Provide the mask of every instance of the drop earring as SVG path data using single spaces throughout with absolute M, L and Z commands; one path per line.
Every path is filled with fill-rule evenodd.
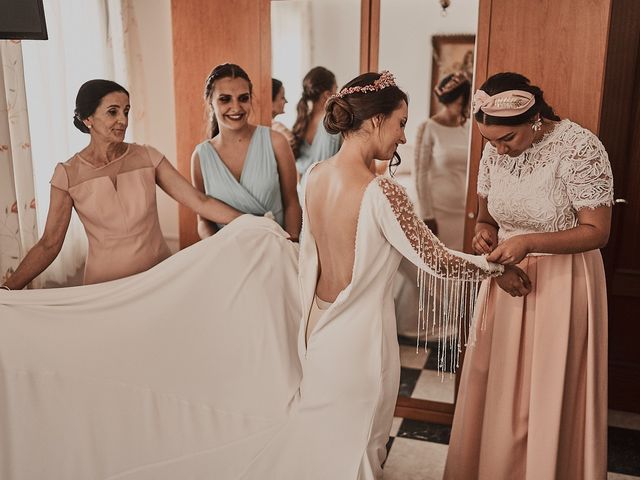
M 532 123 L 532 128 L 534 132 L 539 132 L 542 127 L 542 121 L 540 117 L 538 117 L 538 119 L 534 121 L 533 125 Z

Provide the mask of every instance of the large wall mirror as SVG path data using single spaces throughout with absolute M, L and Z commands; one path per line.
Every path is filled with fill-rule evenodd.
M 430 164 L 426 177 L 431 183 L 431 208 L 435 216 L 439 237 L 451 248 L 462 250 L 469 156 L 470 120 L 461 125 L 451 126 L 438 123 L 438 113 L 445 107 L 432 92 L 445 76 L 461 71 L 471 78 L 473 74 L 474 45 L 478 18 L 478 0 L 453 0 L 444 15 L 439 0 L 271 0 L 271 76 L 282 81 L 289 102 L 277 120 L 291 129 L 296 117 L 296 105 L 302 93 L 302 79 L 309 69 L 318 65 L 326 67 L 334 73 L 339 87 L 360 73 L 361 66 L 370 65 L 377 70 L 387 69 L 395 74 L 399 85 L 410 95 L 409 118 L 406 130 L 407 144 L 398 147 L 403 163 L 396 173 L 396 179 L 406 187 L 413 202 L 419 203 L 416 181 L 416 153 L 424 143 L 425 131 L 435 139 L 429 159 L 419 160 Z M 400 416 L 450 424 L 453 416 L 457 382 L 456 375 L 449 372 L 440 377 L 437 368 L 438 342 L 447 342 L 448 336 L 418 328 L 418 295 L 415 267 L 403 260 L 394 290 L 402 369 L 397 411 Z
M 470 119 L 460 125 L 447 123 L 455 106 L 450 105 L 450 112 L 438 113 L 447 108 L 434 93 L 434 87 L 449 75 L 461 72 L 472 81 L 475 38 L 478 19 L 478 0 L 452 0 L 445 14 L 438 0 L 380 0 L 380 13 L 378 70 L 388 69 L 396 75 L 398 84 L 410 94 L 409 117 L 406 129 L 407 145 L 400 145 L 399 152 L 403 160 L 395 178 L 406 187 L 421 216 L 434 216 L 439 238 L 450 248 L 462 251 L 469 156 Z M 416 285 L 416 268 L 403 260 L 395 286 L 396 308 L 402 368 L 398 407 L 401 416 L 448 423 L 452 418 L 456 393 L 456 375 L 451 372 L 439 377 L 437 367 L 438 343 L 446 343 L 449 339 L 447 333 L 429 328 L 427 332 L 417 326 L 418 292 Z M 416 188 L 417 178 L 422 184 L 422 193 Z
M 323 66 L 335 74 L 338 88 L 359 73 L 360 49 L 361 0 L 271 0 L 271 48 L 272 56 L 271 65 L 272 77 L 282 81 L 288 103 L 283 114 L 276 118 L 290 129 L 296 120 L 296 105 L 302 94 L 302 81 L 305 75 L 312 67 Z

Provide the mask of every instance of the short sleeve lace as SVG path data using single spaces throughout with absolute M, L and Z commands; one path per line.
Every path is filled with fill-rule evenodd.
M 489 143 L 485 148 L 481 162 L 478 181 L 478 194 L 487 197 L 488 212 L 499 225 L 498 238 L 500 242 L 517 235 L 563 231 L 576 227 L 578 223 L 578 210 L 586 207 L 591 208 L 613 205 L 613 180 L 607 154 L 598 138 L 590 131 L 566 119 L 560 122 L 540 141 L 517 156 L 499 154 Z
M 589 131 L 583 137 L 578 139 L 570 153 L 564 160 L 561 166 L 561 177 L 566 186 L 569 199 L 574 209 L 579 210 L 583 208 L 596 208 L 602 206 L 611 206 L 613 202 L 613 177 L 607 153 L 599 139 Z
M 493 155 L 495 155 L 495 148 L 492 147 L 490 143 L 487 143 L 484 148 L 480 163 L 477 181 L 477 191 L 478 195 L 484 198 L 488 197 L 491 186 L 490 177 L 489 164 Z

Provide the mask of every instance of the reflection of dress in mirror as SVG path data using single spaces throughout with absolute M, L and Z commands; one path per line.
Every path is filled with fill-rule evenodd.
M 341 135 L 329 134 L 324 127 L 323 122 L 325 111 L 325 104 L 330 95 L 334 94 L 337 87 L 335 75 L 324 67 L 318 66 L 311 69 L 305 76 L 303 80 L 303 93 L 297 105 L 297 117 L 292 130 L 295 137 L 294 154 L 296 158 L 296 168 L 301 178 L 312 163 L 324 160 L 334 155 L 339 150 L 341 142 Z
M 462 250 L 463 242 L 469 126 L 467 119 L 471 84 L 464 73 L 446 75 L 435 89 L 435 94 L 443 107 L 438 113 L 418 126 L 415 150 L 415 159 L 413 175 L 417 194 L 417 208 L 419 216 L 447 247 L 456 250 Z M 415 280 L 417 273 L 415 267 L 403 260 L 395 285 L 396 313 L 398 324 L 398 333 L 403 336 L 414 337 L 418 332 L 415 311 L 419 296 Z
M 280 80 L 272 78 L 272 124 L 271 126 L 272 130 L 276 131 L 284 135 L 291 147 L 293 148 L 295 144 L 295 138 L 291 130 L 282 123 L 275 120 L 275 117 L 284 113 L 285 104 L 289 102 L 286 100 L 284 86 Z
M 421 217 L 447 247 L 461 251 L 463 246 L 464 216 L 466 197 L 467 157 L 468 153 L 469 127 L 467 120 L 471 84 L 464 74 L 452 74 L 444 78 L 435 89 L 435 93 L 443 108 L 435 115 L 418 126 L 415 154 L 414 177 L 418 198 L 417 207 Z
M 192 174 L 194 186 L 208 195 L 221 201 L 244 213 L 263 215 L 270 211 L 278 223 L 296 240 L 300 235 L 301 212 L 296 189 L 297 182 L 294 161 L 291 149 L 284 136 L 266 127 L 248 124 L 248 117 L 251 111 L 252 85 L 248 76 L 242 68 L 233 64 L 223 64 L 215 67 L 207 79 L 205 87 L 205 100 L 211 109 L 211 125 L 210 138 L 196 146 L 192 159 Z M 198 232 L 201 238 L 210 236 L 223 226 L 199 217 Z

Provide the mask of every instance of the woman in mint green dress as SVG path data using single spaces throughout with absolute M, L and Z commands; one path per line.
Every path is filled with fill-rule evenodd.
M 210 107 L 211 123 L 210 138 L 196 146 L 192 156 L 192 175 L 194 186 L 205 193 L 245 213 L 262 216 L 270 212 L 276 221 L 290 236 L 293 240 L 297 240 L 301 229 L 301 211 L 296 190 L 297 179 L 294 159 L 291 148 L 283 135 L 263 126 L 252 125 L 247 121 L 252 109 L 252 84 L 246 72 L 239 66 L 227 63 L 215 67 L 207 79 L 204 94 L 205 100 Z M 198 217 L 198 232 L 201 238 L 210 236 L 223 226 Z
M 293 126 L 292 131 L 295 138 L 294 151 L 296 159 L 296 168 L 301 178 L 312 164 L 329 158 L 336 154 L 341 144 L 341 136 L 337 134 L 331 134 L 326 131 L 323 124 L 326 100 L 336 92 L 337 87 L 335 75 L 326 68 L 319 66 L 311 69 L 303 79 L 303 93 L 297 105 L 297 119 Z

